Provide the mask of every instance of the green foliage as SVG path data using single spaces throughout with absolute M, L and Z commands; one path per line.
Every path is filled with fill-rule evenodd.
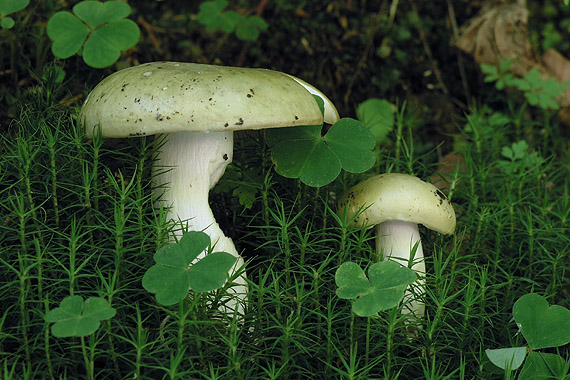
M 371 82 L 383 93 L 388 92 L 400 83 L 404 72 L 403 68 L 413 64 L 413 54 L 410 54 L 410 47 L 419 41 L 415 32 L 417 28 L 424 20 L 420 19 L 415 12 L 400 13 L 395 21 L 387 12 L 383 12 L 378 23 L 379 34 L 383 36 L 378 48 L 376 49 L 375 54 L 382 62 L 382 68 L 379 74 L 372 77 Z
M 253 166 L 244 168 L 239 168 L 234 164 L 230 164 L 218 184 L 214 187 L 213 191 L 219 194 L 226 193 L 230 193 L 239 200 L 240 205 L 247 209 L 251 209 L 252 208 L 258 194 L 262 187 L 263 179 L 257 166 Z
M 375 98 L 371 98 L 359 104 L 356 111 L 357 117 L 368 129 L 370 129 L 376 138 L 376 143 L 380 144 L 385 141 L 388 134 L 394 129 L 395 121 L 395 106 L 387 101 L 382 99 Z
M 561 83 L 552 77 L 545 80 L 543 80 L 537 68 L 532 68 L 523 78 L 523 82 L 518 82 L 518 88 L 523 91 L 528 102 L 534 106 L 538 106 L 544 110 L 549 109 L 558 110 L 560 107 L 556 101 L 568 87 L 568 80 Z
M 563 358 L 558 355 L 536 352 L 536 350 L 555 347 L 560 347 L 570 343 L 570 310 L 564 307 L 556 305 L 550 306 L 545 298 L 537 294 L 531 293 L 519 298 L 513 307 L 513 316 L 523 336 L 528 343 L 528 347 L 517 347 L 501 349 L 489 349 L 485 351 L 487 356 L 494 365 L 503 370 L 516 370 L 525 362 L 518 379 L 528 380 L 541 378 L 546 379 L 564 378 L 568 373 L 568 366 Z M 528 349 L 532 350 L 525 361 Z
M 343 118 L 338 121 L 322 136 L 323 125 L 294 127 L 290 128 L 277 128 L 267 131 L 266 140 L 271 149 L 271 153 L 276 172 L 287 178 L 299 178 L 304 184 L 314 187 L 324 186 L 332 182 L 340 173 L 342 169 L 352 173 L 361 173 L 371 168 L 375 161 L 375 156 L 372 150 L 375 145 L 375 138 L 371 131 L 359 121 L 351 118 Z M 323 100 L 315 96 L 320 105 L 323 111 Z
M 542 47 L 544 50 L 558 47 L 564 42 L 564 38 L 562 34 L 558 31 L 553 21 L 545 23 L 541 32 L 542 36 Z
M 560 83 L 555 79 L 551 77 L 544 79 L 536 68 L 532 68 L 523 78 L 517 78 L 509 71 L 513 60 L 502 60 L 499 65 L 499 68 L 493 65 L 487 64 L 481 64 L 481 70 L 485 75 L 485 82 L 495 82 L 495 86 L 498 90 L 502 90 L 505 86 L 517 88 L 523 93 L 528 103 L 533 106 L 537 106 L 544 110 L 550 109 L 555 110 L 561 108 L 556 101 L 568 87 L 568 81 Z
M 481 69 L 482 73 L 486 75 L 484 81 L 489 83 L 491 82 L 495 82 L 495 86 L 497 90 L 503 90 L 507 86 L 513 86 L 518 79 L 509 71 L 512 65 L 512 59 L 502 59 L 499 63 L 499 67 L 491 64 L 481 64 Z
M 4 29 L 10 29 L 16 24 L 13 18 L 8 15 L 19 11 L 27 7 L 30 1 L 31 0 L 0 0 L 0 26 Z
M 508 175 L 512 175 L 520 173 L 524 171 L 535 172 L 546 160 L 540 156 L 539 152 L 529 152 L 529 147 L 527 142 L 523 140 L 512 143 L 511 146 L 504 146 L 501 151 L 501 155 L 508 160 L 503 160 L 497 161 L 497 165 L 501 171 Z
M 150 268 L 143 277 L 142 284 L 147 291 L 155 293 L 157 302 L 163 305 L 168 306 L 178 303 L 186 297 L 190 289 L 196 292 L 206 292 L 218 289 L 225 283 L 228 277 L 228 272 L 235 263 L 236 258 L 227 252 L 219 252 L 209 253 L 196 263 L 190 265 L 210 244 L 210 237 L 202 231 L 190 231 L 185 233 L 180 242 L 173 244 L 168 244 L 160 248 L 154 256 L 155 265 Z
M 408 3 L 387 2 L 398 7 L 391 32 L 383 29 L 389 10 L 376 2 L 363 2 L 356 8 L 348 2 L 334 2 L 325 10 L 321 1 L 295 2 L 270 2 L 263 15 L 275 31 L 260 44 L 247 44 L 243 66 L 274 67 L 335 88 L 323 88 L 340 107 L 350 108 L 378 91 L 374 83 L 382 84 L 386 99 L 405 99 L 415 117 L 402 113 L 401 152 L 387 143 L 379 153 L 378 171 L 400 170 L 426 178 L 434 172 L 436 156 L 452 149 L 466 162 L 448 175 L 451 198 L 459 214 L 457 239 L 442 238 L 426 230 L 426 315 L 414 336 L 408 335 L 406 319 L 395 307 L 372 318 L 356 318 L 351 303 L 337 297 L 334 275 L 341 262 L 365 263 L 374 253 L 373 233 L 346 224 L 335 212 L 339 195 L 369 175 L 345 173 L 325 188 L 312 188 L 276 175 L 265 145 L 237 142 L 230 191 L 214 195 L 212 205 L 222 228 L 232 237 L 248 262 L 250 292 L 244 320 L 238 323 L 207 306 L 212 295 L 198 295 L 173 307 L 163 307 L 140 284 L 145 271 L 155 264 L 152 257 L 179 225 L 168 221 L 165 211 L 154 208 L 152 162 L 159 144 L 152 138 L 85 141 L 74 120 L 75 111 L 64 106 L 99 80 L 100 73 L 65 61 L 65 86 L 58 73 L 41 71 L 50 46 L 41 26 L 62 2 L 37 1 L 15 16 L 17 33 L 4 32 L 3 99 L 12 92 L 15 106 L 1 123 L 4 130 L 0 142 L 0 359 L 3 379 L 62 378 L 140 379 L 289 379 L 319 377 L 330 379 L 531 379 L 567 377 L 569 345 L 531 351 L 517 372 L 489 375 L 482 365 L 485 347 L 524 346 L 524 340 L 509 312 L 516 300 L 532 287 L 552 303 L 566 306 L 569 285 L 568 266 L 570 215 L 568 132 L 539 108 L 531 108 L 522 93 L 509 92 L 506 103 L 493 101 L 487 87 L 471 86 L 470 99 L 478 106 L 469 109 L 464 135 L 453 137 L 455 145 L 441 144 L 436 130 L 453 133 L 454 124 L 448 121 L 444 129 L 432 115 L 445 110 L 433 107 L 432 96 L 443 96 L 437 89 L 426 92 L 431 62 L 438 68 L 453 100 L 465 99 L 457 73 L 456 50 L 440 38 L 451 31 L 448 17 L 430 25 L 436 14 L 448 14 L 445 3 L 416 2 L 424 34 L 421 39 L 413 25 L 399 32 Z M 144 40 L 135 55 L 138 60 L 166 59 L 234 62 L 242 47 L 230 45 L 234 39 L 207 33 L 186 9 L 182 15 L 168 2 L 146 1 L 135 4 L 156 41 Z M 55 339 L 44 316 L 69 294 L 101 296 L 117 311 L 114 317 L 85 339 Z M 539 152 L 546 162 L 524 170 L 520 140 L 526 142 L 528 155 Z M 373 54 L 384 35 L 393 33 L 386 59 Z M 465 18 L 478 7 L 455 7 L 458 17 Z M 422 42 L 432 47 L 433 61 L 423 54 Z M 244 211 L 239 203 L 242 196 L 252 206 Z M 467 64 L 467 81 L 477 79 Z M 530 23 L 542 20 L 531 11 Z M 82 361 L 90 375 L 81 374 Z M 510 175 L 500 166 L 512 166 Z
M 101 320 L 106 320 L 111 318 L 116 315 L 116 311 L 105 299 L 98 297 L 91 297 L 84 301 L 81 296 L 67 296 L 61 301 L 60 306 L 48 312 L 45 317 L 47 322 L 54 323 L 51 328 L 52 334 L 57 337 L 83 337 L 92 334 L 99 328 Z
M 383 261 L 371 265 L 368 271 L 368 279 L 362 269 L 358 264 L 351 262 L 343 263 L 337 270 L 335 276 L 335 281 L 338 288 L 336 291 L 337 296 L 342 299 L 356 299 L 352 304 L 352 309 L 355 314 L 362 317 L 368 317 L 376 315 L 378 312 L 395 307 L 402 301 L 406 287 L 417 279 L 416 273 L 411 269 L 392 261 Z
M 134 21 L 125 18 L 132 12 L 130 6 L 126 3 L 119 1 L 100 2 L 96 1 L 83 1 L 73 6 L 73 13 L 62 11 L 55 13 L 47 22 L 47 34 L 53 42 L 52 52 L 56 57 L 65 59 L 77 54 L 81 54 L 86 64 L 95 68 L 104 68 L 110 66 L 118 60 L 122 51 L 128 50 L 136 44 L 140 37 L 140 29 Z
M 199 12 L 197 15 L 197 20 L 208 29 L 214 31 L 222 31 L 226 33 L 230 33 L 234 32 L 239 39 L 246 41 L 255 41 L 259 38 L 260 32 L 268 29 L 268 25 L 261 17 L 255 16 L 244 16 L 235 11 L 229 10 L 225 10 L 228 5 L 227 0 L 213 0 L 211 1 L 206 1 L 200 4 Z

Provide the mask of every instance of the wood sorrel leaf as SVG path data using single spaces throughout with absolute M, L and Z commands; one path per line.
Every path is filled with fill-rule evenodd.
M 543 297 L 537 294 L 527 294 L 518 299 L 513 308 L 513 316 L 528 344 L 534 350 L 545 348 L 562 346 L 570 342 L 570 310 L 558 305 L 549 306 L 548 301 Z
M 368 170 L 375 163 L 375 156 L 372 150 L 375 145 L 375 136 L 362 123 L 354 119 L 344 118 L 337 121 L 323 137 L 321 134 L 322 126 L 307 126 L 287 128 L 280 128 L 267 131 L 267 141 L 272 151 L 272 159 L 275 164 L 275 170 L 280 174 L 288 178 L 298 178 L 307 185 L 317 187 L 327 185 L 337 177 L 341 169 L 354 173 L 358 173 Z
M 73 11 L 77 17 L 86 23 L 92 28 L 94 29 L 103 24 L 126 17 L 130 14 L 131 10 L 130 6 L 126 3 L 121 1 L 108 1 L 104 2 L 92 1 L 82 1 L 73 6 Z
M 350 262 L 344 263 L 338 268 L 335 277 L 335 281 L 338 287 L 336 293 L 339 298 L 346 299 L 352 299 L 357 298 L 352 305 L 353 312 L 359 316 L 366 317 L 375 315 L 379 312 L 397 306 L 404 296 L 404 292 L 407 286 L 415 281 L 417 277 L 416 273 L 411 269 L 392 261 L 384 261 L 373 264 L 369 269 L 367 278 L 358 264 Z
M 65 59 L 70 57 L 78 52 L 90 32 L 89 28 L 72 14 L 68 12 L 62 11 L 55 14 L 50 18 L 47 24 L 46 30 L 49 37 L 53 42 L 52 47 L 52 52 L 56 57 Z
M 45 317 L 46 321 L 54 323 L 51 329 L 53 335 L 57 337 L 73 337 L 71 336 L 82 337 L 91 334 L 97 330 L 100 325 L 100 321 L 112 318 L 116 313 L 115 309 L 111 307 L 105 299 L 98 297 L 94 297 L 88 298 L 85 302 L 81 296 L 68 296 L 61 301 L 60 306 L 48 312 Z
M 25 8 L 29 4 L 30 0 L 11 0 L 9 1 L 0 1 L 0 16 L 5 16 L 12 13 L 19 11 Z
M 206 233 L 199 231 L 189 231 L 182 238 L 178 244 L 166 244 L 154 255 L 155 265 L 148 269 L 142 280 L 143 287 L 148 291 L 156 294 L 157 303 L 168 306 L 178 303 L 185 298 L 191 288 L 197 292 L 205 292 L 217 289 L 223 285 L 227 279 L 229 271 L 237 259 L 230 254 L 223 252 L 210 253 L 190 267 L 190 263 L 196 259 L 200 253 L 207 249 L 210 243 L 210 238 Z
M 566 361 L 561 355 L 538 352 L 530 352 L 517 380 L 557 379 L 566 379 L 568 375 L 568 370 Z
M 371 98 L 359 104 L 356 111 L 358 119 L 375 135 L 377 144 L 383 142 L 386 138 L 389 132 L 393 131 L 394 125 L 394 120 L 395 106 L 387 101 L 382 99 L 375 98 Z
M 83 57 L 85 62 L 90 66 L 96 68 L 103 68 L 112 65 L 119 57 L 122 51 L 127 50 L 136 44 L 140 37 L 140 30 L 135 22 L 129 19 L 115 20 L 93 31 L 84 45 Z
M 489 349 L 485 350 L 486 355 L 493 364 L 499 368 L 504 369 L 515 370 L 521 366 L 526 356 L 527 352 L 527 347 L 510 347 L 512 348 L 496 349 Z
M 140 29 L 134 21 L 125 18 L 132 10 L 127 3 L 120 1 L 108 1 L 103 3 L 96 1 L 81 1 L 73 7 L 74 14 L 64 11 L 55 13 L 49 20 L 47 24 L 47 34 L 53 42 L 52 53 L 59 58 L 68 58 L 77 53 L 83 48 L 82 53 L 85 63 L 94 68 L 103 68 L 112 65 L 119 57 L 122 51 L 129 49 L 137 43 L 140 37 Z

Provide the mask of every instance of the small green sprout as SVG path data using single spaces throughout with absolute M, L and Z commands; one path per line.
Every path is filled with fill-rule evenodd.
M 82 55 L 86 64 L 95 68 L 105 68 L 116 62 L 120 56 L 121 52 L 129 49 L 137 43 L 140 37 L 140 29 L 134 21 L 125 18 L 130 14 L 131 8 L 127 3 L 120 1 L 108 1 L 103 3 L 96 1 L 83 1 L 73 6 L 73 14 L 66 11 L 56 12 L 47 22 L 47 33 L 52 42 L 52 52 L 56 57 L 64 59 L 77 54 Z
M 106 320 L 111 318 L 116 314 L 116 310 L 108 304 L 105 299 L 98 297 L 91 297 L 84 301 L 82 297 L 74 295 L 75 296 L 68 296 L 61 301 L 60 306 L 48 312 L 45 317 L 47 322 L 54 323 L 51 328 L 52 334 L 56 337 L 83 337 L 92 334 L 99 328 L 101 320 Z
M 488 64 L 484 63 L 480 65 L 482 73 L 486 75 L 484 81 L 488 83 L 495 82 L 495 88 L 498 90 L 503 90 L 507 86 L 513 86 L 516 81 L 518 80 L 510 71 L 512 64 L 513 59 L 504 59 L 499 62 L 499 67 L 492 64 Z
M 359 104 L 356 111 L 358 120 L 359 120 L 375 135 L 377 144 L 384 142 L 387 136 L 394 129 L 394 124 L 395 106 L 387 101 L 382 99 L 375 98 L 371 98 Z
M 374 264 L 368 269 L 368 279 L 364 272 L 358 264 L 351 262 L 343 263 L 337 270 L 335 276 L 335 281 L 338 288 L 336 291 L 337 296 L 342 299 L 353 299 L 357 298 L 352 305 L 352 309 L 355 314 L 362 317 L 368 317 L 376 315 L 378 312 L 395 307 L 402 301 L 406 287 L 417 279 L 416 273 L 411 269 L 403 266 L 393 261 L 383 261 Z
M 178 243 L 163 245 L 154 256 L 155 265 L 148 269 L 142 280 L 143 288 L 152 293 L 156 293 L 156 301 L 166 307 L 180 302 L 187 296 L 190 289 L 196 292 L 207 292 L 221 288 L 228 278 L 228 272 L 236 261 L 235 257 L 228 253 L 224 252 L 209 253 L 195 264 L 189 265 L 202 252 L 207 249 L 210 244 L 210 238 L 206 233 L 199 231 L 188 231 Z
M 0 0 L 0 26 L 4 29 L 11 29 L 15 24 L 14 19 L 8 15 L 19 11 L 27 7 L 30 1 L 31 0 Z
M 500 349 L 487 349 L 486 354 L 490 361 L 498 368 L 504 370 L 516 370 L 525 362 L 518 379 L 522 380 L 554 378 L 565 378 L 568 370 L 565 366 L 565 360 L 558 355 L 538 352 L 536 350 L 563 346 L 570 343 L 570 310 L 564 307 L 556 305 L 550 306 L 545 298 L 537 294 L 527 294 L 518 299 L 513 308 L 513 317 L 529 347 L 515 347 Z M 532 350 L 528 355 L 529 350 Z
M 521 91 L 530 105 L 539 107 L 544 110 L 558 110 L 560 107 L 556 100 L 561 97 L 568 86 L 569 81 L 559 82 L 551 77 L 544 79 L 536 67 L 531 69 L 521 78 L 515 77 L 510 71 L 513 59 L 501 60 L 499 67 L 489 64 L 481 64 L 481 69 L 485 76 L 485 82 L 495 82 L 495 86 L 499 91 L 507 87 L 514 87 Z
M 506 174 L 511 175 L 518 173 L 532 171 L 540 167 L 545 161 L 538 152 L 529 152 L 529 147 L 527 142 L 523 140 L 511 144 L 511 146 L 504 146 L 501 151 L 501 155 L 507 159 L 497 161 L 498 168 Z
M 529 104 L 533 106 L 537 106 L 544 110 L 550 109 L 554 110 L 558 110 L 560 107 L 556 100 L 561 97 L 568 86 L 569 81 L 559 82 L 553 78 L 543 79 L 542 76 L 536 68 L 533 68 L 525 75 L 524 79 L 528 86 L 523 89 L 526 98 Z
M 271 154 L 277 173 L 288 178 L 298 178 L 308 186 L 319 187 L 329 184 L 337 177 L 342 169 L 352 173 L 361 173 L 371 168 L 376 160 L 373 150 L 376 139 L 371 131 L 364 124 L 357 120 L 349 118 L 341 118 L 322 136 L 323 125 L 293 127 L 289 128 L 276 128 L 267 131 L 266 140 L 271 149 Z M 323 111 L 323 100 L 315 95 L 315 98 Z

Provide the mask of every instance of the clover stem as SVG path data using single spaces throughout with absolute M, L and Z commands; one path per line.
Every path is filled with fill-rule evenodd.
M 214 187 L 223 174 L 227 165 L 231 162 L 233 153 L 233 132 L 194 133 L 190 132 L 170 133 L 160 152 L 154 165 L 155 179 L 161 193 L 159 203 L 165 206 L 170 206 L 169 213 L 169 219 L 177 220 L 188 224 L 188 230 L 203 231 L 209 235 L 215 250 L 229 253 L 238 258 L 230 273 L 230 275 L 244 265 L 244 261 L 238 253 L 231 239 L 225 236 L 215 219 L 208 201 L 209 190 Z M 243 316 L 243 307 L 247 293 L 247 284 L 244 273 L 234 280 L 236 284 L 227 290 L 236 295 L 225 304 L 224 311 L 233 311 L 238 303 L 237 312 Z M 179 238 L 182 234 L 183 229 L 175 232 Z M 204 252 L 198 256 L 197 261 L 205 256 Z
M 93 380 L 94 378 L 94 365 L 92 355 L 93 351 L 91 349 L 91 355 L 88 354 L 87 349 L 85 342 L 85 338 L 86 337 L 82 336 L 80 338 L 83 357 L 86 369 L 87 379 L 89 380 Z

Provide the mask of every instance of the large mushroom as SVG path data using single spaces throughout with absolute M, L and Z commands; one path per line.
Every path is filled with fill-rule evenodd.
M 208 194 L 223 174 L 227 165 L 233 160 L 233 131 L 322 124 L 324 116 L 312 94 L 318 94 L 325 102 L 325 122 L 334 123 L 339 117 L 333 104 L 316 88 L 292 76 L 271 70 L 227 67 L 188 63 L 154 62 L 120 70 L 101 81 L 88 96 L 79 114 L 79 121 L 83 124 L 88 138 L 100 131 L 103 137 L 119 138 L 161 134 L 169 134 L 155 162 L 156 184 L 162 191 L 157 197 L 163 205 L 168 206 L 171 219 L 187 222 L 190 230 L 205 231 L 209 236 L 217 251 L 225 251 L 238 258 L 230 274 L 243 267 L 244 261 L 237 251 L 231 239 L 225 236 L 215 219 L 208 203 Z M 235 294 L 226 304 L 223 311 L 234 310 L 242 315 L 247 293 L 246 275 L 244 270 L 229 290 Z
M 339 201 L 339 209 L 341 213 L 346 212 L 349 219 L 355 218 L 354 225 L 371 227 L 376 226 L 376 248 L 379 260 L 394 260 L 405 266 L 409 265 L 415 247 L 411 268 L 422 276 L 426 271 L 422 246 L 418 227 L 419 223 L 430 229 L 446 235 L 454 233 L 456 222 L 455 213 L 452 204 L 442 192 L 433 185 L 411 175 L 395 173 L 387 173 L 371 177 L 351 188 Z M 423 302 L 411 299 L 413 295 L 408 292 L 405 297 L 409 300 L 408 307 L 410 312 L 419 318 L 424 315 L 425 307 Z M 425 293 L 425 282 L 421 278 L 417 287 L 421 293 Z

